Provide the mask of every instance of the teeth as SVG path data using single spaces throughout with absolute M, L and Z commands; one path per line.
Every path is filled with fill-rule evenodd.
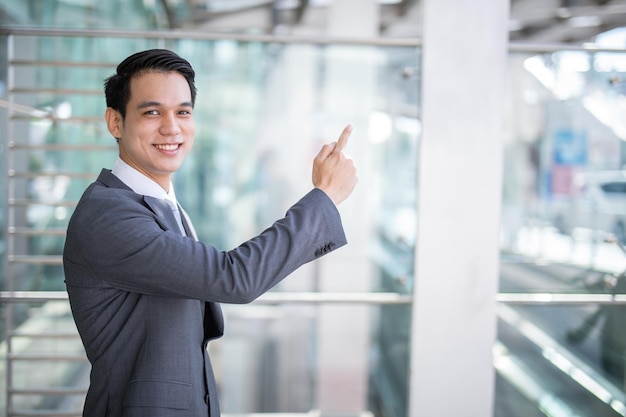
M 167 144 L 163 145 L 155 145 L 158 149 L 166 151 L 172 151 L 177 149 L 179 145 L 177 144 Z

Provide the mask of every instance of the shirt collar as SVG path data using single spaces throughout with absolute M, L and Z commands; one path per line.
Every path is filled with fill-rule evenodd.
M 176 198 L 173 185 L 170 181 L 169 193 L 166 191 L 154 181 L 126 163 L 118 156 L 112 169 L 112 173 L 136 193 L 143 195 L 161 199 L 166 199 L 176 204 Z

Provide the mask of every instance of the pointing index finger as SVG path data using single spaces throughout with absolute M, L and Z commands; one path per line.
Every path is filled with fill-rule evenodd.
M 345 127 L 340 136 L 337 142 L 337 144 L 335 150 L 340 152 L 344 150 L 347 145 L 348 139 L 350 136 L 353 128 L 350 124 Z

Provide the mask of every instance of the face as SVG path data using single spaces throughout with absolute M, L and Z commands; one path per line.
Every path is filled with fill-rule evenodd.
M 115 110 L 108 108 L 106 114 L 108 129 L 114 137 L 119 138 L 119 155 L 122 160 L 156 182 L 168 192 L 172 173 L 176 172 L 194 143 L 195 128 L 190 87 L 184 77 L 176 72 L 163 73 L 159 72 L 148 72 L 135 77 L 130 82 L 130 100 L 127 105 L 125 119 Z

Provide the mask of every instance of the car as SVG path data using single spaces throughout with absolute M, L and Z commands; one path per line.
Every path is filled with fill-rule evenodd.
M 585 172 L 573 176 L 571 191 L 568 197 L 561 200 L 553 219 L 554 226 L 562 233 L 573 235 L 579 230 L 596 231 L 606 235 L 611 234 L 622 244 L 626 244 L 626 170 Z

